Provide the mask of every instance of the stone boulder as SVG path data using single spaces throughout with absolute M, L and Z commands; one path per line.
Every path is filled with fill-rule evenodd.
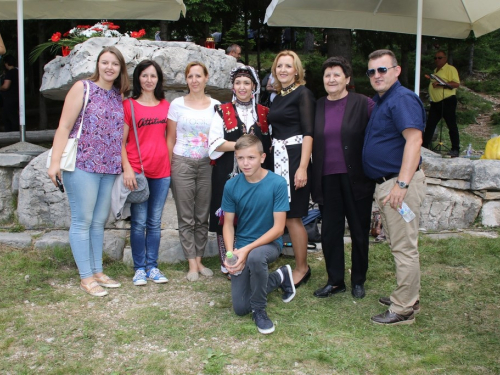
M 500 201 L 490 201 L 483 204 L 481 212 L 481 217 L 482 225 L 492 227 L 500 227 Z
M 445 158 L 447 159 L 431 156 L 428 152 L 422 155 L 422 169 L 424 170 L 426 177 L 430 177 L 449 180 L 470 180 L 473 172 L 473 165 L 471 160 L 463 158 Z
M 500 160 L 477 160 L 472 162 L 474 167 L 472 175 L 471 184 L 471 190 L 500 190 Z
M 25 167 L 20 176 L 19 182 L 18 203 L 18 215 L 19 223 L 23 225 L 27 228 L 48 227 L 68 228 L 70 224 L 70 212 L 69 205 L 66 194 L 59 191 L 53 184 L 47 174 L 46 162 L 48 150 L 35 158 Z
M 89 77 L 94 72 L 96 65 L 96 58 L 104 46 L 116 46 L 122 53 L 126 61 L 128 74 L 132 84 L 132 76 L 134 69 L 141 60 L 150 59 L 155 61 L 161 66 L 164 76 L 164 88 L 167 93 L 177 93 L 177 95 L 167 95 L 167 99 L 171 100 L 175 97 L 185 94 L 187 87 L 184 75 L 185 68 L 189 62 L 196 61 L 204 62 L 209 72 L 209 79 L 206 89 L 207 93 L 218 100 L 229 101 L 232 97 L 229 72 L 236 66 L 236 59 L 225 54 L 224 50 L 218 49 L 208 49 L 189 42 L 177 42 L 138 40 L 134 38 L 120 37 L 122 38 L 90 38 L 85 42 L 76 46 L 67 57 L 58 56 L 46 65 L 40 90 L 45 97 L 57 100 L 64 100 L 66 93 L 76 81 Z
M 462 228 L 469 228 L 475 220 L 478 215 L 482 205 L 482 199 L 473 194 L 466 191 L 450 189 L 439 185 L 432 185 L 427 185 L 426 195 L 422 204 L 421 209 L 420 226 L 428 230 L 444 230 Z

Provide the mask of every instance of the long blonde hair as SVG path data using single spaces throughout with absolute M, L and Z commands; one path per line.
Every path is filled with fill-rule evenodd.
M 274 79 L 274 83 L 273 85 L 276 90 L 279 91 L 283 88 L 276 75 L 276 69 L 279 58 L 283 56 L 291 56 L 293 59 L 293 63 L 294 67 L 298 74 L 295 77 L 295 83 L 298 83 L 300 85 L 305 85 L 306 83 L 304 78 L 305 74 L 301 61 L 298 55 L 293 51 L 289 50 L 285 50 L 278 53 L 275 59 L 272 66 L 272 74 Z

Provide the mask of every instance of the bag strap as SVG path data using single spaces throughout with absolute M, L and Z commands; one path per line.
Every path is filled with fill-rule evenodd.
M 85 99 L 82 113 L 81 117 L 81 121 L 79 129 L 76 138 L 79 139 L 81 135 L 83 125 L 84 117 L 89 98 L 89 95 L 90 89 L 88 81 L 83 81 L 86 88 Z
M 144 173 L 144 170 L 141 156 L 138 137 L 136 126 L 135 116 L 134 112 L 134 108 L 133 104 L 132 99 L 129 98 L 128 100 L 130 103 L 131 110 L 131 114 L 133 126 L 138 152 L 142 172 Z

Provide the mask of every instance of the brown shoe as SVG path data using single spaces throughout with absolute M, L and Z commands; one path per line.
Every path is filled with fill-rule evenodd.
M 379 303 L 384 306 L 390 306 L 391 304 L 391 302 L 390 297 L 382 297 L 379 299 Z M 420 308 L 419 301 L 418 299 L 413 306 L 413 310 L 414 314 L 418 314 L 420 312 Z
M 390 310 L 388 310 L 381 314 L 371 317 L 371 321 L 376 324 L 387 325 L 394 325 L 413 324 L 415 321 L 414 313 L 413 312 L 408 315 L 401 315 L 394 312 Z

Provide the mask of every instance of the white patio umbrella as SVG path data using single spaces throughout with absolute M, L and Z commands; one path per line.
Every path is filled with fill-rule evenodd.
M 307 0 L 272 0 L 266 11 L 266 16 L 264 22 L 271 26 L 314 27 L 371 30 L 404 33 L 417 35 L 416 63 L 415 76 L 415 93 L 419 93 L 419 87 L 421 47 L 421 35 L 465 39 L 473 30 L 476 37 L 480 36 L 500 28 L 500 0 Z
M 24 79 L 24 32 L 23 19 L 94 19 L 98 20 L 109 19 L 137 19 L 160 20 L 178 20 L 181 12 L 186 15 L 186 8 L 182 0 L 0 0 L 0 20 L 12 20 L 17 19 L 18 33 L 18 51 L 20 120 L 21 142 L 25 142 L 25 102 Z

